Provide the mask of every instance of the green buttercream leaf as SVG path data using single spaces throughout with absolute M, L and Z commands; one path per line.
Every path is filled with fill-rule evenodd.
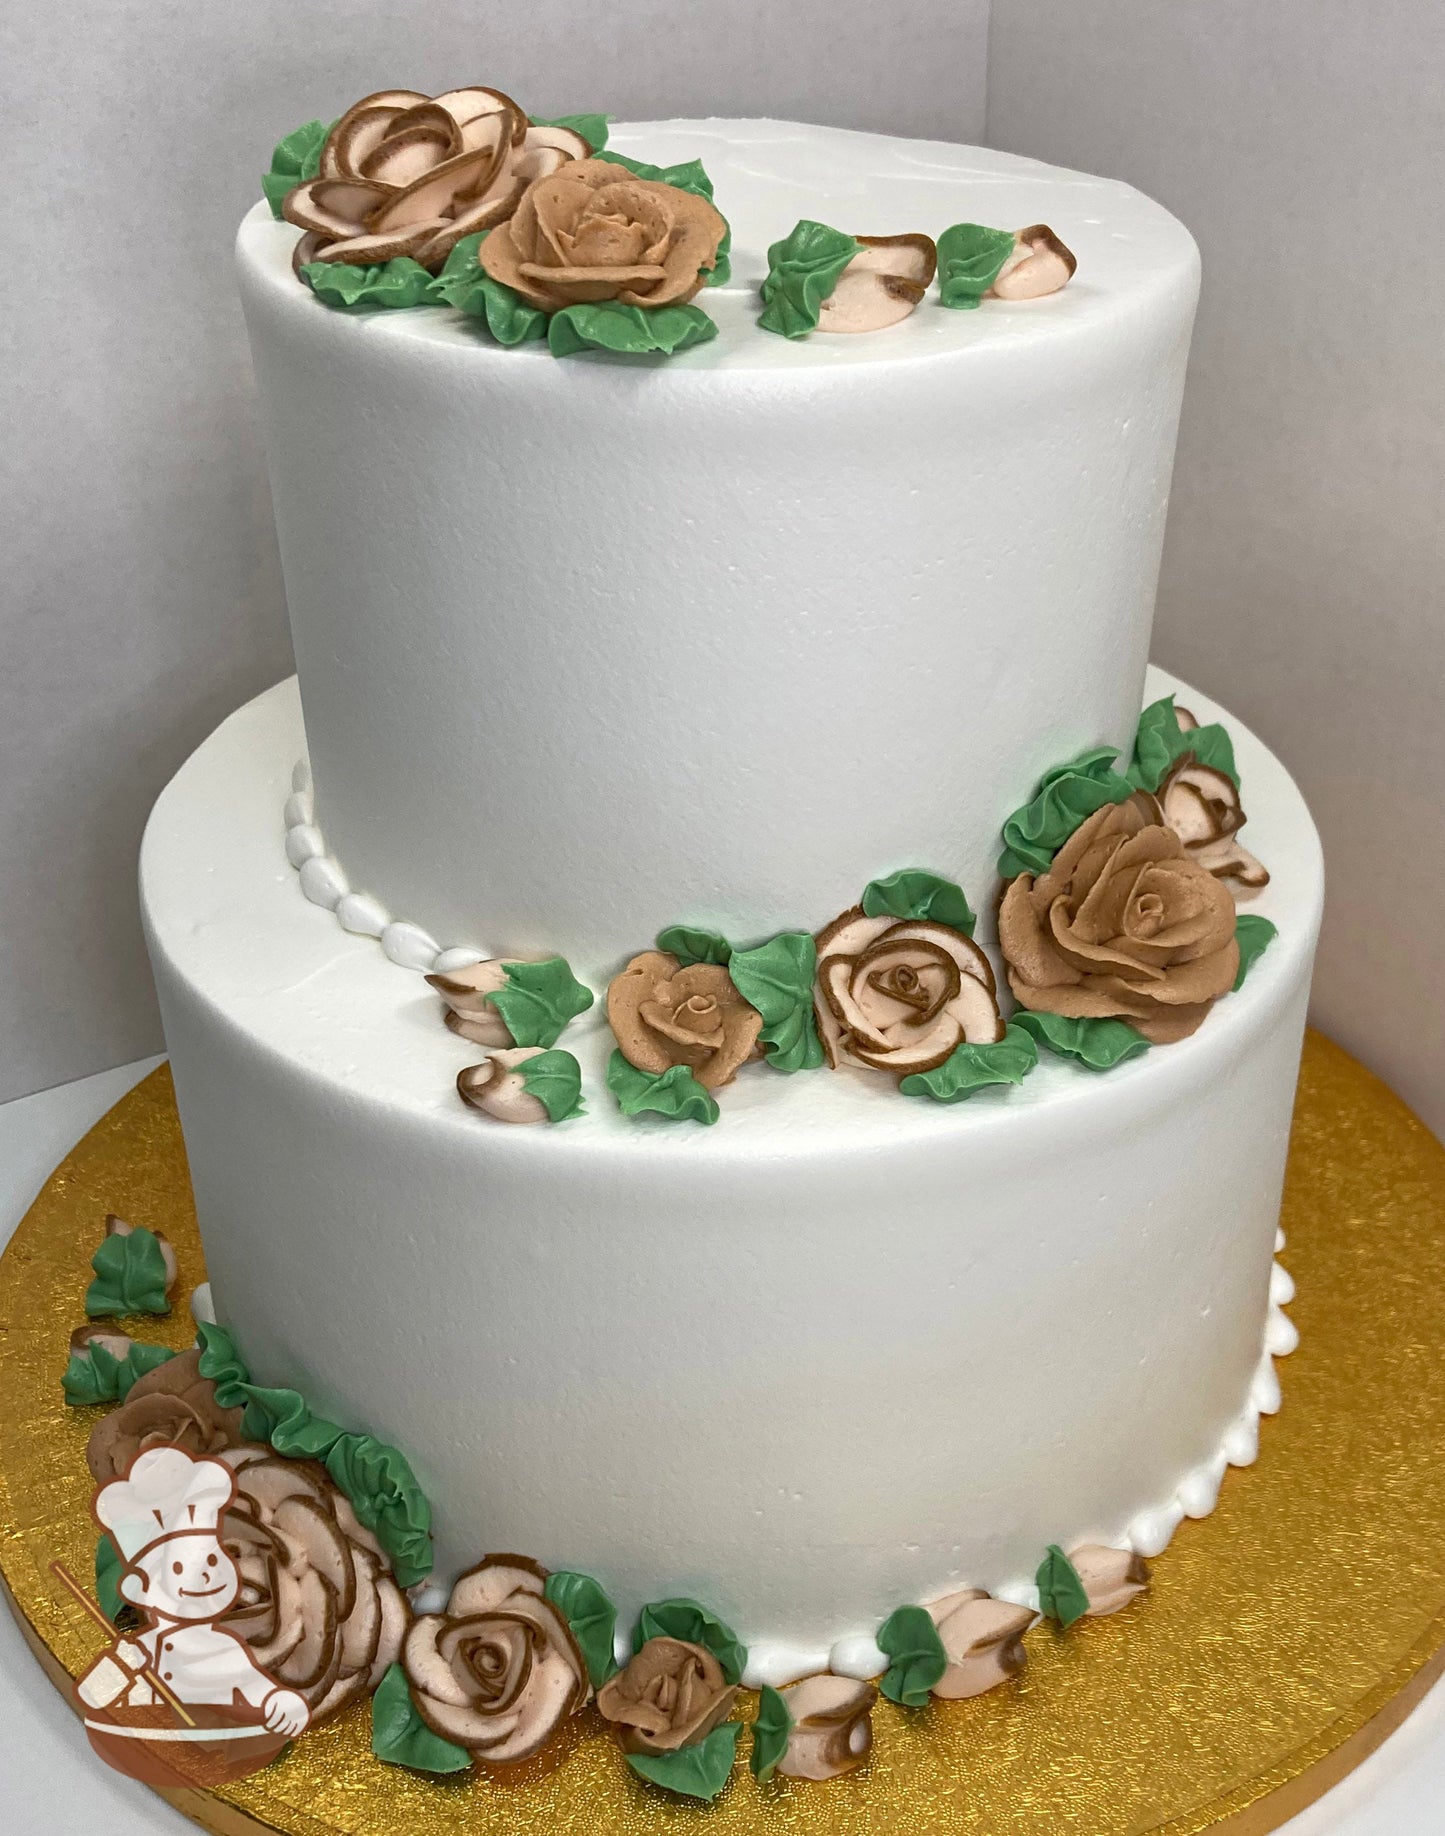
M 439 303 L 433 276 L 410 257 L 399 257 L 380 265 L 364 266 L 343 263 L 316 261 L 303 265 L 300 272 L 316 294 L 329 306 L 347 308 L 402 309 Z
M 745 1724 L 734 1721 L 724 1723 L 715 1729 L 701 1742 L 656 1756 L 636 1754 L 628 1755 L 628 1765 L 635 1773 L 673 1793 L 706 1801 L 716 1798 L 727 1782 L 734 1764 L 737 1744 Z
M 126 1234 L 116 1233 L 106 1236 L 91 1261 L 95 1276 L 86 1293 L 85 1310 L 90 1318 L 121 1317 L 138 1314 L 166 1315 L 170 1310 L 166 1294 L 166 1265 L 157 1236 L 144 1227 L 136 1227 Z
M 615 1658 L 616 1607 L 599 1583 L 589 1575 L 568 1571 L 557 1571 L 549 1574 L 544 1586 L 544 1597 L 564 1615 L 585 1661 L 593 1689 L 598 1688 L 618 1670 Z
M 406 1767 L 414 1771 L 436 1774 L 455 1773 L 469 1768 L 472 1760 L 467 1750 L 444 1739 L 428 1727 L 416 1709 L 401 1663 L 391 1663 L 374 1693 L 371 1704 L 371 1750 L 384 1763 Z
M 958 223 L 946 229 L 938 239 L 938 276 L 942 306 L 955 309 L 975 309 L 995 280 L 1015 246 L 1014 233 L 971 223 Z
M 1113 768 L 1117 756 L 1111 747 L 1088 750 L 1073 760 L 1044 774 L 1034 799 L 1007 817 L 1002 830 L 1005 849 L 998 862 L 998 872 L 1005 881 L 1023 872 L 1038 874 L 1047 871 L 1055 852 L 1085 820 L 1107 804 L 1124 802 L 1136 788 Z
M 619 1048 L 610 1057 L 605 1079 L 624 1115 L 631 1117 L 645 1111 L 658 1114 L 669 1120 L 691 1120 L 710 1125 L 717 1121 L 720 1113 L 716 1102 L 685 1065 L 674 1065 L 662 1074 L 649 1074 L 631 1065 Z
M 869 917 L 890 916 L 903 920 L 928 920 L 948 926 L 972 937 L 976 922 L 975 916 L 963 892 L 955 883 L 923 869 L 903 869 L 883 879 L 871 881 L 864 891 L 861 903 L 863 912 Z
M 1237 991 L 1242 987 L 1251 968 L 1277 935 L 1277 927 L 1267 919 L 1255 914 L 1241 914 L 1236 918 L 1236 937 L 1240 955 L 1239 966 L 1232 990 Z
M 594 158 L 605 149 L 608 137 L 608 116 L 600 113 L 583 113 L 553 118 L 530 117 L 532 124 L 538 126 L 550 126 L 567 128 L 579 134 L 590 144 Z
M 552 1122 L 560 1122 L 585 1112 L 581 1091 L 581 1068 L 575 1056 L 565 1050 L 551 1049 L 516 1066 L 527 1092 L 542 1102 Z
M 984 1044 L 962 1043 L 941 1066 L 924 1073 L 914 1073 L 900 1080 L 899 1089 L 905 1095 L 930 1098 L 941 1103 L 958 1103 L 988 1085 L 1019 1085 L 1039 1061 L 1036 1042 L 1030 1032 L 1011 1022 L 1002 1041 Z
M 455 245 L 433 283 L 433 295 L 469 317 L 481 320 L 492 339 L 506 347 L 547 337 L 547 314 L 527 302 L 513 289 L 489 275 L 480 265 L 478 250 L 488 232 L 484 231 L 462 238 Z
M 94 1563 L 95 1593 L 98 1604 L 112 1624 L 118 1624 L 129 1609 L 129 1603 L 124 1600 L 119 1591 L 119 1582 L 125 1567 L 119 1551 L 108 1534 L 102 1533 L 96 1545 Z
M 661 167 L 628 157 L 612 150 L 600 151 L 597 156 L 624 167 L 636 176 L 645 180 L 671 185 L 704 197 L 715 205 L 714 187 L 700 160 L 682 162 L 670 167 Z M 731 225 L 725 228 L 717 249 L 713 269 L 704 271 L 707 286 L 723 286 L 731 277 L 730 251 L 731 247 Z
M 732 945 L 721 934 L 698 928 L 680 925 L 674 925 L 660 932 L 655 940 L 657 949 L 675 956 L 684 967 L 700 963 L 726 965 L 733 954 Z
M 793 1724 L 792 1716 L 780 1691 L 764 1684 L 760 1690 L 759 1712 L 752 1725 L 752 1743 L 748 1766 L 760 1783 L 768 1781 L 786 1751 Z
M 166 1347 L 135 1342 L 123 1358 L 117 1359 L 101 1344 L 92 1342 L 82 1352 L 72 1351 L 62 1379 L 62 1386 L 67 1406 L 84 1406 L 124 1401 L 135 1381 L 176 1355 Z
M 1065 1629 L 1087 1614 L 1089 1604 L 1087 1593 L 1073 1564 L 1058 1545 L 1049 1545 L 1046 1555 L 1036 1574 L 1036 1581 L 1040 1595 L 1040 1610 L 1044 1616 L 1054 1620 Z
M 765 307 L 758 321 L 762 328 L 794 340 L 807 335 L 817 327 L 823 303 L 831 295 L 844 268 L 863 246 L 855 238 L 814 220 L 800 220 L 786 238 L 774 243 L 768 250 L 769 271 L 760 288 Z
M 1185 752 L 1192 753 L 1199 764 L 1223 772 L 1239 789 L 1239 778 L 1230 737 L 1225 727 L 1215 722 L 1192 730 L 1180 728 L 1172 694 L 1148 706 L 1141 715 L 1128 776 L 1134 787 L 1156 792 L 1173 765 Z
M 717 1658 L 728 1684 L 740 1683 L 748 1652 L 729 1626 L 708 1609 L 690 1598 L 675 1598 L 647 1605 L 643 1609 L 633 1633 L 633 1651 L 638 1652 L 649 1639 L 661 1636 L 704 1646 Z
M 565 357 L 589 348 L 624 354 L 673 354 L 713 339 L 719 327 L 704 311 L 692 304 L 669 305 L 648 309 L 615 301 L 568 305 L 550 316 L 547 325 L 547 341 L 554 356 Z
M 297 186 L 319 176 L 321 151 L 330 132 L 330 126 L 313 119 L 279 141 L 273 151 L 270 168 L 262 177 L 262 188 L 274 218 L 281 220 L 284 197 Z
M 921 1707 L 928 1701 L 931 1690 L 948 1668 L 948 1659 L 938 1631 L 928 1613 L 920 1606 L 904 1606 L 895 1610 L 882 1625 L 877 1636 L 877 1644 L 892 1661 L 879 1686 L 883 1694 L 893 1701 L 911 1708 Z
M 498 1010 L 517 1045 L 551 1047 L 569 1022 L 593 1005 L 594 993 L 576 979 L 564 957 L 553 956 L 537 962 L 503 962 L 507 981 L 487 999 Z
M 784 932 L 752 949 L 734 951 L 728 965 L 730 977 L 742 997 L 761 1014 L 764 1023 L 759 1036 L 766 1058 L 775 1069 L 787 1073 L 819 1067 L 824 1061 L 813 1012 L 813 986 L 816 973 L 816 944 L 808 932 Z
M 202 1323 L 198 1328 L 200 1374 L 215 1383 L 217 1404 L 222 1408 L 244 1407 L 243 1432 L 248 1439 L 267 1442 L 283 1457 L 318 1459 L 350 1502 L 359 1521 L 376 1536 L 389 1557 L 398 1583 L 407 1588 L 432 1571 L 430 1508 L 406 1459 L 398 1450 L 366 1434 L 346 1431 L 324 1418 L 313 1415 L 299 1393 L 283 1388 L 265 1388 L 251 1383 L 230 1335 L 222 1328 Z
M 1074 1060 L 1092 1071 L 1107 1071 L 1149 1049 L 1149 1041 L 1124 1021 L 1112 1018 L 1073 1018 L 1029 1010 L 1019 1010 L 1012 1017 L 1009 1028 L 1020 1027 L 1054 1054 Z

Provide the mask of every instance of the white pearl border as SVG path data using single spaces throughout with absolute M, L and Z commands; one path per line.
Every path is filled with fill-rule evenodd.
M 290 794 L 284 806 L 286 858 L 298 873 L 301 891 L 308 901 L 331 912 L 345 931 L 376 937 L 388 958 L 398 966 L 425 974 L 444 974 L 484 960 L 487 952 L 471 946 L 443 947 L 420 926 L 405 920 L 392 919 L 376 899 L 363 892 L 353 891 L 341 866 L 326 850 L 324 836 L 315 823 L 311 773 L 304 759 L 293 768 Z

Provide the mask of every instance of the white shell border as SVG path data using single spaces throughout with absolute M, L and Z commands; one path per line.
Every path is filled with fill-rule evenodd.
M 352 889 L 339 863 L 327 852 L 324 837 L 315 822 L 310 766 L 300 760 L 292 771 L 291 792 L 284 806 L 286 858 L 298 873 L 301 891 L 308 901 L 330 912 L 347 932 L 375 937 L 389 960 L 400 967 L 423 973 L 445 974 L 483 960 L 488 952 L 468 945 L 443 946 L 418 925 L 403 919 L 393 919 L 373 896 Z

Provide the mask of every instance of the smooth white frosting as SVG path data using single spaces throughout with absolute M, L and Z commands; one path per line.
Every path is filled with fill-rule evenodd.
M 589 1113 L 560 1127 L 509 1128 L 481 1119 L 455 1096 L 456 1072 L 481 1054 L 446 1030 L 431 991 L 301 895 L 280 819 L 302 735 L 294 686 L 282 685 L 229 719 L 160 798 L 145 838 L 141 888 L 216 1306 L 263 1381 L 296 1383 L 320 1410 L 403 1446 L 433 1502 L 443 1573 L 499 1547 L 598 1575 L 629 1618 L 644 1600 L 692 1592 L 732 1621 L 768 1677 L 834 1648 L 835 1667 L 868 1662 L 878 1622 L 891 1608 L 969 1584 L 1025 1596 L 1045 1543 L 1163 1546 L 1185 1513 L 1208 1510 L 1224 1458 L 1247 1464 L 1280 1393 L 1265 1343 L 1284 1293 L 1272 1260 L 1290 1108 L 1322 887 L 1317 837 L 1288 775 L 1257 740 L 1232 721 L 1250 821 L 1244 838 L 1275 876 L 1251 908 L 1277 921 L 1280 937 L 1195 1036 L 1098 1077 L 1048 1057 L 1024 1085 L 947 1108 L 896 1096 L 887 1079 L 859 1073 L 744 1071 L 714 1128 L 623 1121 L 600 1079 L 610 1041 L 596 1008 L 561 1039 L 583 1062 Z M 1218 710 L 1183 690 L 1201 720 Z
M 315 787 L 314 814 L 346 879 L 307 867 L 314 896 L 387 912 L 428 940 L 506 954 L 557 950 L 596 974 L 673 920 L 710 924 L 746 941 L 838 911 L 871 876 L 918 864 L 947 874 L 989 910 L 998 825 L 1043 770 L 1087 744 L 1128 741 L 1139 706 L 1198 268 L 1192 238 L 1166 211 L 1126 186 L 986 150 L 769 122 L 698 121 L 616 127 L 613 145 L 661 164 L 700 155 L 734 229 L 733 282 L 699 297 L 722 329 L 716 341 L 667 361 L 501 349 L 446 309 L 354 314 L 327 309 L 291 276 L 292 230 L 257 207 L 242 225 L 237 260 L 256 365 Z M 863 234 L 1048 220 L 1079 257 L 1079 274 L 1055 297 L 949 312 L 933 295 L 897 329 L 790 343 L 755 326 L 767 246 L 807 214 Z

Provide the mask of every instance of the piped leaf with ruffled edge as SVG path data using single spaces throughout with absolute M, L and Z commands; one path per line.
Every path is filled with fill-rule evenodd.
M 378 1760 L 425 1774 L 452 1774 L 471 1768 L 471 1753 L 434 1732 L 417 1712 L 402 1664 L 396 1662 L 388 1667 L 371 1700 L 371 1750 Z
M 646 309 L 613 301 L 568 305 L 548 317 L 546 331 L 548 346 L 554 356 L 565 357 L 590 349 L 630 355 L 672 355 L 715 338 L 719 329 L 709 315 L 693 304 L 675 304 Z
M 594 1690 L 616 1673 L 615 1640 L 617 1608 L 603 1588 L 593 1577 L 574 1571 L 555 1571 L 549 1574 L 544 1585 L 544 1597 L 560 1611 L 566 1619 L 583 1657 Z
M 635 176 L 645 180 L 669 185 L 705 198 L 715 206 L 714 187 L 700 160 L 695 159 L 663 167 L 622 155 L 614 150 L 598 148 L 595 155 L 625 168 Z M 725 229 L 717 248 L 713 267 L 705 272 L 705 285 L 711 287 L 724 286 L 731 277 L 731 225 Z
M 768 251 L 769 272 L 760 286 L 764 307 L 758 322 L 762 329 L 793 339 L 805 337 L 817 328 L 824 301 L 831 296 L 845 267 L 860 253 L 862 245 L 852 236 L 814 220 L 801 219 L 785 237 L 771 245 Z
M 313 262 L 304 264 L 298 271 L 319 298 L 332 308 L 402 309 L 439 303 L 434 277 L 411 257 L 401 256 L 381 264 L 366 267 L 337 262 Z
M 94 1558 L 95 1597 L 101 1609 L 113 1625 L 120 1626 L 127 1622 L 137 1623 L 139 1616 L 119 1592 L 119 1583 L 127 1565 L 108 1533 L 103 1533 L 97 1541 Z
M 522 1080 L 527 1094 L 538 1099 L 547 1111 L 550 1122 L 561 1122 L 583 1113 L 585 1109 L 581 1094 L 581 1068 L 576 1056 L 562 1049 L 550 1049 L 522 1062 L 516 1068 Z
M 656 937 L 656 949 L 674 955 L 684 967 L 702 963 L 725 966 L 732 958 L 733 948 L 729 941 L 721 934 L 701 928 L 675 924 L 661 931 Z
M 927 1611 L 919 1606 L 910 1605 L 898 1608 L 885 1620 L 877 1635 L 878 1647 L 892 1660 L 879 1685 L 884 1696 L 905 1707 L 916 1708 L 923 1706 L 948 1667 L 948 1658 L 937 1629 Z
M 459 239 L 433 283 L 435 296 L 468 317 L 480 321 L 494 341 L 507 347 L 547 338 L 547 314 L 526 301 L 510 287 L 488 275 L 479 262 L 478 251 L 489 230 Z
M 569 1022 L 593 1006 L 594 993 L 574 976 L 565 958 L 555 955 L 535 962 L 503 961 L 507 981 L 487 997 L 498 1011 L 517 1045 L 552 1047 Z
M 747 1659 L 747 1649 L 728 1625 L 709 1609 L 691 1598 L 680 1597 L 649 1604 L 643 1608 L 633 1634 L 633 1649 L 635 1654 L 652 1638 L 665 1637 L 705 1647 L 717 1660 L 728 1683 L 735 1686 L 740 1683 Z
M 938 274 L 941 304 L 949 308 L 966 310 L 976 308 L 995 281 L 1015 247 L 1016 237 L 1012 231 L 996 229 L 974 223 L 958 223 L 947 228 L 938 239 Z
M 1044 1559 L 1035 1575 L 1040 1597 L 1040 1612 L 1066 1629 L 1089 1612 L 1089 1597 L 1074 1565 L 1058 1545 L 1049 1545 Z
M 764 1023 L 758 1038 L 768 1063 L 783 1073 L 821 1067 L 824 1057 L 814 1018 L 813 990 L 817 967 L 816 943 L 811 933 L 786 931 L 749 950 L 734 950 L 728 962 L 729 974 L 740 995 L 761 1014 Z
M 732 1720 L 719 1726 L 700 1742 L 658 1755 L 628 1754 L 626 1763 L 637 1775 L 675 1794 L 709 1802 L 720 1794 L 733 1769 L 738 1741 L 743 1731 L 744 1723 Z
M 1024 872 L 1038 874 L 1046 872 L 1057 850 L 1087 818 L 1108 804 L 1125 802 L 1137 788 L 1114 768 L 1118 757 L 1111 746 L 1087 750 L 1071 761 L 1045 772 L 1033 799 L 1006 818 L 1002 831 L 1005 848 L 998 862 L 998 874 L 1007 881 Z
M 175 1355 L 170 1349 L 158 1345 L 127 1341 L 128 1349 L 117 1357 L 100 1337 L 90 1339 L 82 1346 L 73 1343 L 62 1384 L 66 1405 L 76 1407 L 123 1402 L 136 1381 Z
M 952 928 L 971 938 L 974 933 L 976 918 L 962 889 L 954 883 L 930 871 L 921 869 L 902 869 L 884 878 L 871 881 L 862 894 L 861 909 L 867 917 L 889 916 L 902 920 L 932 921 Z
M 269 169 L 262 177 L 262 188 L 273 218 L 282 220 L 282 201 L 295 187 L 319 177 L 322 150 L 332 127 L 318 120 L 312 120 L 288 134 L 274 148 Z
M 168 1292 L 174 1280 L 174 1257 L 167 1255 L 163 1237 L 142 1226 L 131 1227 L 114 1218 L 107 1219 L 107 1235 L 90 1262 L 95 1277 L 86 1292 L 85 1311 L 90 1318 L 115 1318 L 141 1314 L 161 1316 L 170 1312 Z
M 1172 693 L 1145 708 L 1139 720 L 1133 757 L 1126 774 L 1133 787 L 1156 792 L 1176 761 L 1188 751 L 1199 764 L 1224 773 L 1239 790 L 1239 777 L 1229 733 L 1219 722 L 1187 729 L 1180 725 L 1174 703 Z
M 709 1126 L 717 1121 L 720 1113 L 716 1102 L 685 1065 L 673 1065 L 659 1075 L 645 1072 L 632 1065 L 618 1048 L 610 1056 L 605 1080 L 625 1116 L 632 1117 L 644 1113 L 656 1114 L 668 1120 L 690 1120 Z
M 1038 1047 L 1028 1030 L 1010 1022 L 1001 1041 L 977 1044 L 961 1043 L 943 1064 L 927 1072 L 910 1074 L 899 1081 L 899 1089 L 903 1095 L 928 1098 L 945 1104 L 960 1102 L 989 1086 L 1019 1085 L 1038 1063 Z
M 764 1684 L 759 1691 L 759 1711 L 753 1723 L 749 1768 L 761 1784 L 770 1779 L 786 1752 L 794 1722 L 786 1702 L 779 1690 Z
M 1269 920 L 1257 914 L 1241 914 L 1236 919 L 1236 939 L 1239 950 L 1239 967 L 1232 988 L 1236 992 L 1242 987 L 1251 968 L 1278 934 L 1276 926 Z
M 1011 1017 L 1010 1026 L 1022 1028 L 1055 1055 L 1068 1058 L 1093 1071 L 1104 1072 L 1147 1051 L 1150 1042 L 1123 1020 L 1111 1018 L 1078 1018 L 1031 1010 L 1020 1010 Z

